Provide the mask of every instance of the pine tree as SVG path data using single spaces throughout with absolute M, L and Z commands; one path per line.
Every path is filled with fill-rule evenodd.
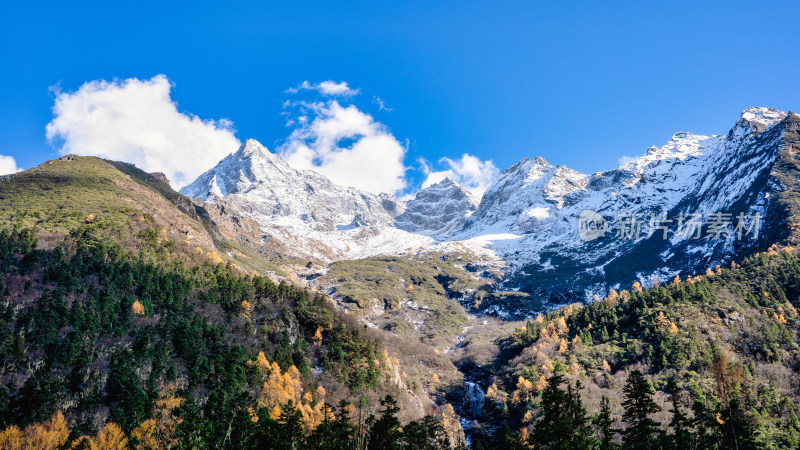
M 613 424 L 608 398 L 606 396 L 602 396 L 600 410 L 593 418 L 592 422 L 598 427 L 599 435 L 599 450 L 609 450 L 618 448 L 617 444 L 613 442 L 614 435 L 616 434 L 616 430 L 612 428 Z
M 584 448 L 590 447 L 593 442 L 586 412 L 580 401 L 579 385 L 574 389 L 570 385 L 566 391 L 560 388 L 565 381 L 564 374 L 556 373 L 548 380 L 548 384 L 542 392 L 542 417 L 537 423 L 530 440 L 538 449 L 561 449 Z
M 671 405 L 671 410 L 672 418 L 670 424 L 672 432 L 669 436 L 669 441 L 672 448 L 680 449 L 693 447 L 693 443 L 692 434 L 690 428 L 691 422 L 687 416 L 682 412 L 680 403 L 678 386 L 673 378 L 667 381 L 666 392 L 670 395 Z
M 397 416 L 399 409 L 397 403 L 390 394 L 380 400 L 383 409 L 380 416 L 373 424 L 370 430 L 369 437 L 368 449 L 373 450 L 392 450 L 400 448 L 400 441 L 402 434 L 400 427 L 400 422 Z
M 349 401 L 341 400 L 335 415 L 332 414 L 329 405 L 325 404 L 322 409 L 323 418 L 322 422 L 313 432 L 308 440 L 309 447 L 318 450 L 333 450 L 345 448 L 349 448 L 352 440 L 355 429 L 354 425 L 350 422 L 348 410 L 350 406 Z
M 281 413 L 278 421 L 280 425 L 278 429 L 278 435 L 280 439 L 276 446 L 277 448 L 288 449 L 292 450 L 297 449 L 304 448 L 303 441 L 304 436 L 302 415 L 299 410 L 295 408 L 294 404 L 290 399 L 281 409 Z
M 658 412 L 660 408 L 655 403 L 652 398 L 654 391 L 653 387 L 640 371 L 634 370 L 629 375 L 624 389 L 625 399 L 622 403 L 624 408 L 623 421 L 628 425 L 623 432 L 623 448 L 630 449 L 651 449 L 655 447 L 660 432 L 657 422 L 650 418 L 651 414 Z
M 429 415 L 418 421 L 414 421 L 410 422 L 403 427 L 403 448 L 407 449 L 422 450 L 435 450 L 441 448 L 444 437 L 444 429 L 441 423 L 437 421 L 434 417 Z

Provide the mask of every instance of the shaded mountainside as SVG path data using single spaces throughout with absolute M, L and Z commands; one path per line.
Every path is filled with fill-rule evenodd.
M 650 149 L 647 155 L 616 170 L 583 177 L 574 174 L 558 176 L 559 169 L 541 160 L 521 163 L 502 175 L 497 186 L 487 191 L 478 210 L 469 218 L 466 234 L 485 226 L 485 219 L 504 218 L 503 229 L 517 234 L 520 238 L 506 242 L 500 252 L 512 253 L 512 269 L 506 288 L 518 289 L 554 303 L 586 299 L 596 293 L 604 296 L 610 288 L 620 288 L 638 280 L 648 284 L 654 276 L 666 281 L 678 274 L 683 276 L 766 249 L 774 242 L 789 242 L 792 223 L 797 222 L 794 208 L 798 176 L 795 150 L 798 115 L 760 108 L 745 111 L 735 127 L 725 136 L 698 136 L 680 132 L 664 147 Z M 585 243 L 578 234 L 578 218 L 584 210 L 596 212 L 608 221 L 609 229 L 603 237 Z M 690 229 L 682 228 L 686 234 L 679 235 L 680 217 L 689 218 L 691 214 L 700 214 L 703 236 L 696 240 Z M 709 223 L 716 213 L 728 213 L 726 231 L 717 238 L 709 233 Z M 627 214 L 636 214 L 640 236 L 618 238 L 618 233 L 631 230 L 621 220 Z M 665 240 L 660 229 L 648 238 L 653 216 L 657 225 L 666 225 L 669 230 Z M 740 237 L 735 229 L 740 214 L 744 215 L 745 231 Z M 757 237 L 752 225 L 757 214 L 761 217 Z M 525 210 L 532 219 L 523 221 Z
M 446 177 L 444 180 L 419 191 L 412 200 L 408 201 L 405 206 L 405 212 L 395 219 L 395 226 L 406 231 L 436 237 L 446 237 L 451 235 L 462 227 L 469 216 L 477 209 L 478 201 L 467 190 L 450 179 Z

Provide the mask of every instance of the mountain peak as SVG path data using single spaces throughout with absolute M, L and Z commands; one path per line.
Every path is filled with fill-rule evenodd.
M 744 110 L 741 114 L 740 122 L 744 122 L 750 124 L 757 132 L 761 132 L 784 119 L 788 115 L 786 113 L 770 107 L 752 107 Z
M 501 172 L 504 174 L 512 173 L 520 171 L 530 172 L 532 169 L 537 168 L 541 169 L 555 167 L 547 161 L 547 160 L 540 156 L 537 156 L 533 159 L 526 157 L 521 158 L 517 163 Z
M 439 182 L 434 184 L 434 185 L 451 186 L 458 185 L 457 183 L 453 181 L 450 177 L 445 177 L 444 179 Z
M 414 198 L 407 203 L 405 212 L 395 219 L 395 225 L 402 230 L 429 236 L 445 236 L 451 234 L 460 228 L 466 220 L 478 207 L 478 201 L 462 186 L 448 177 L 442 180 L 418 191 Z
M 449 177 L 445 177 L 445 178 L 422 189 L 418 192 L 427 191 L 436 191 L 457 189 L 460 190 L 466 190 L 460 184 L 453 180 Z
M 237 151 L 237 153 L 241 153 L 244 157 L 249 157 L 253 155 L 268 155 L 272 153 L 258 141 L 254 139 L 249 138 L 241 145 Z

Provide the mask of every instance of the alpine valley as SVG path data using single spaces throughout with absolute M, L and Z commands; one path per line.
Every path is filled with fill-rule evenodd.
M 727 133 L 707 137 L 679 131 L 664 145 L 609 171 L 585 174 L 534 156 L 505 169 L 479 198 L 449 178 L 420 190 L 410 200 L 339 186 L 317 172 L 298 170 L 252 139 L 177 193 L 162 173 L 147 173 L 128 163 L 70 154 L 0 180 L 0 448 L 358 448 L 797 448 L 800 443 L 800 313 L 800 158 L 800 115 L 757 106 L 743 111 Z

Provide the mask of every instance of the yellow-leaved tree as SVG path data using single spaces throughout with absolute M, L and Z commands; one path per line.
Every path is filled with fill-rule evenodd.
M 259 398 L 259 406 L 267 408 L 270 412 L 270 417 L 276 420 L 280 417 L 282 406 L 291 401 L 300 412 L 303 417 L 306 427 L 310 429 L 315 428 L 324 419 L 323 409 L 325 389 L 316 390 L 316 399 L 311 392 L 304 394 L 300 372 L 293 364 L 283 374 L 277 362 L 269 362 L 263 352 L 259 352 L 255 360 L 250 364 L 257 367 L 261 373 L 263 382 Z
M 70 431 L 67 426 L 66 421 L 61 411 L 57 411 L 47 422 L 32 424 L 22 430 L 13 425 L 0 432 L 0 449 L 6 450 L 39 449 L 55 449 L 63 447 L 69 437 Z
M 182 421 L 177 415 L 177 411 L 185 400 L 175 394 L 178 388 L 177 384 L 167 384 L 160 390 L 160 397 L 155 404 L 152 417 L 141 424 L 131 432 L 131 436 L 136 442 L 135 449 L 170 449 L 177 445 L 177 429 Z

